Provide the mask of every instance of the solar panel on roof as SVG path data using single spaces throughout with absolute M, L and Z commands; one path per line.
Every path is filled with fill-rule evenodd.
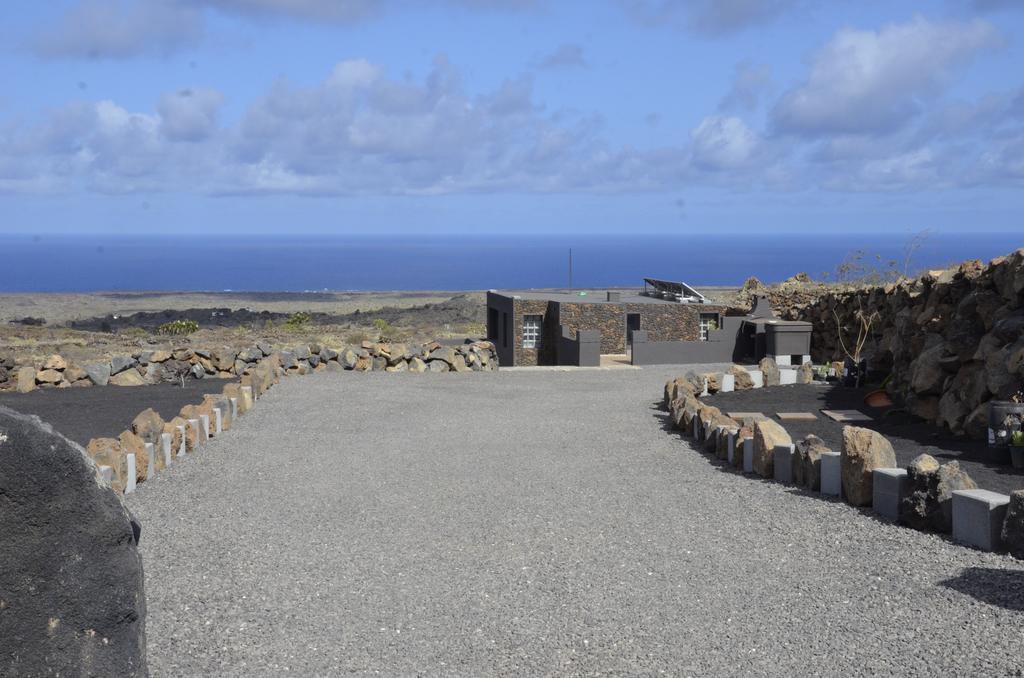
M 680 302 L 693 303 L 706 303 L 706 298 L 690 286 L 683 282 L 671 281 L 649 278 L 645 278 L 645 293 L 651 296 L 658 296 L 662 298 Z M 649 293 L 646 288 L 648 285 L 653 288 L 654 294 Z

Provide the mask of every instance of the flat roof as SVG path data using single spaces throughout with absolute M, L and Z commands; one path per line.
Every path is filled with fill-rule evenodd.
M 633 291 L 619 291 L 620 297 L 619 301 L 607 301 L 607 290 L 587 290 L 585 295 L 575 292 L 516 290 L 490 290 L 490 292 L 511 298 L 539 301 L 554 301 L 564 303 L 613 304 L 629 303 L 634 304 L 712 306 L 723 306 L 712 302 L 707 304 L 687 303 L 638 294 Z M 615 292 L 618 290 L 609 290 Z

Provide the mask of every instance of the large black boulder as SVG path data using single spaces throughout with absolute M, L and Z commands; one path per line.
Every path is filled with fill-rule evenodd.
M 98 478 L 96 466 L 81 448 L 39 420 L 0 406 L 0 676 L 76 675 L 146 676 L 145 607 L 142 560 L 137 548 L 140 528 L 117 494 Z

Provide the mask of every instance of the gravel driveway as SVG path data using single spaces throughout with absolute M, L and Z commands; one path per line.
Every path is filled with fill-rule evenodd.
M 955 546 L 942 538 L 886 524 L 845 505 L 721 470 L 667 428 L 659 404 L 664 379 L 684 369 L 647 368 L 642 370 L 449 374 L 440 375 L 328 373 L 283 380 L 233 430 L 141 487 L 128 501 L 143 523 L 141 546 L 146 570 L 150 667 L 155 675 L 335 675 L 347 673 L 488 675 L 609 673 L 749 675 L 998 674 L 1017 671 L 1024 656 L 1024 563 Z

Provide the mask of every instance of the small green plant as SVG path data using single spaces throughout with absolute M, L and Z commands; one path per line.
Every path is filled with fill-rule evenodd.
M 378 335 L 378 342 L 383 343 L 390 343 L 391 339 L 394 334 L 394 328 L 384 319 L 379 318 L 373 320 L 372 324 Z
M 191 320 L 180 319 L 165 323 L 159 326 L 157 330 L 159 334 L 180 336 L 190 334 L 198 331 L 199 327 L 198 322 Z
M 1024 431 L 1014 431 L 1011 436 L 1011 445 L 1018 447 L 1024 447 Z
M 303 312 L 300 311 L 292 314 L 285 322 L 285 328 L 291 331 L 301 331 L 309 324 L 311 317 L 309 313 Z

